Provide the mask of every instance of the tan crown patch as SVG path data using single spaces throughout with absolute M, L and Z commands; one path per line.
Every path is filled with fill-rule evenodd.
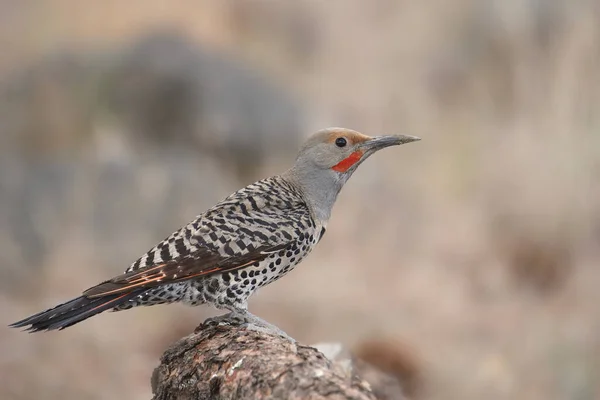
M 330 143 L 334 143 L 337 138 L 342 137 L 347 139 L 351 145 L 368 141 L 372 138 L 359 132 L 354 131 L 350 130 L 345 130 L 342 129 L 338 130 L 334 130 L 330 132 L 326 142 Z

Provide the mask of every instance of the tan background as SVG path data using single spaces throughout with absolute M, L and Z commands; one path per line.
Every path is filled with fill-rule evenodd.
M 600 397 L 600 132 L 600 4 L 596 1 L 523 0 L 335 1 L 114 1 L 48 0 L 41 2 L 0 0 L 0 322 L 6 324 L 75 296 L 88 287 L 119 272 L 158 241 L 232 191 L 256 179 L 283 171 L 293 159 L 299 137 L 323 126 L 346 126 L 368 134 L 405 133 L 424 138 L 420 143 L 382 152 L 362 166 L 341 194 L 324 240 L 301 267 L 251 299 L 250 309 L 304 343 L 337 340 L 354 347 L 365 340 L 394 339 L 403 350 L 404 362 L 423 377 L 413 397 L 433 399 L 596 399 Z M 163 349 L 214 311 L 176 305 L 103 314 L 61 333 L 30 335 L 0 327 L 0 399 L 149 399 L 151 373 Z M 228 70 L 187 52 L 225 60 Z M 158 43 L 136 53 L 137 43 Z

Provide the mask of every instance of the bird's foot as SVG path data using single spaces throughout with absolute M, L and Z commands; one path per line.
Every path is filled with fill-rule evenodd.
M 207 326 L 215 326 L 221 324 L 239 326 L 248 323 L 248 321 L 246 318 L 245 313 L 233 311 L 228 313 L 206 319 L 202 325 Z
M 287 339 L 294 343 L 296 341 L 279 328 L 256 316 L 249 312 L 250 311 L 239 309 L 241 310 L 235 310 L 229 313 L 207 319 L 202 325 L 205 326 L 213 326 L 221 324 L 240 326 L 244 326 L 248 329 L 265 333 L 278 335 Z

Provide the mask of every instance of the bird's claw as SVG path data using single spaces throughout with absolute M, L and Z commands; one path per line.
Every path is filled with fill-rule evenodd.
M 200 326 L 202 327 L 223 325 L 238 326 L 244 326 L 248 329 L 265 333 L 277 335 L 287 339 L 292 342 L 296 342 L 296 341 L 279 328 L 252 314 L 246 310 L 238 311 L 237 310 L 229 313 L 214 317 L 209 318 Z
M 233 312 L 228 313 L 214 317 L 209 318 L 204 321 L 203 326 L 216 326 L 222 324 L 227 325 L 240 326 L 245 324 L 249 322 L 245 315 L 245 314 L 233 311 Z

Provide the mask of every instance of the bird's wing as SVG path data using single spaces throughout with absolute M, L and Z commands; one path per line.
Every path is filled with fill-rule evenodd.
M 125 273 L 91 288 L 85 291 L 83 295 L 88 298 L 93 298 L 129 292 L 135 289 L 150 288 L 170 283 L 174 283 L 219 272 L 235 270 L 252 264 L 261 261 L 272 253 L 287 247 L 287 243 L 263 246 L 243 255 L 224 257 L 205 248 L 201 248 L 195 253 L 182 258 L 139 269 Z
M 260 181 L 238 192 L 221 202 L 194 221 L 173 234 L 152 249 L 134 263 L 125 273 L 84 291 L 83 295 L 92 298 L 129 292 L 133 290 L 154 287 L 241 268 L 263 260 L 272 253 L 279 251 L 298 240 L 299 235 L 298 224 L 311 224 L 310 213 L 304 201 L 289 201 L 299 196 L 266 196 L 265 185 L 285 185 L 276 181 Z M 281 186 L 279 190 L 290 190 L 285 186 Z

